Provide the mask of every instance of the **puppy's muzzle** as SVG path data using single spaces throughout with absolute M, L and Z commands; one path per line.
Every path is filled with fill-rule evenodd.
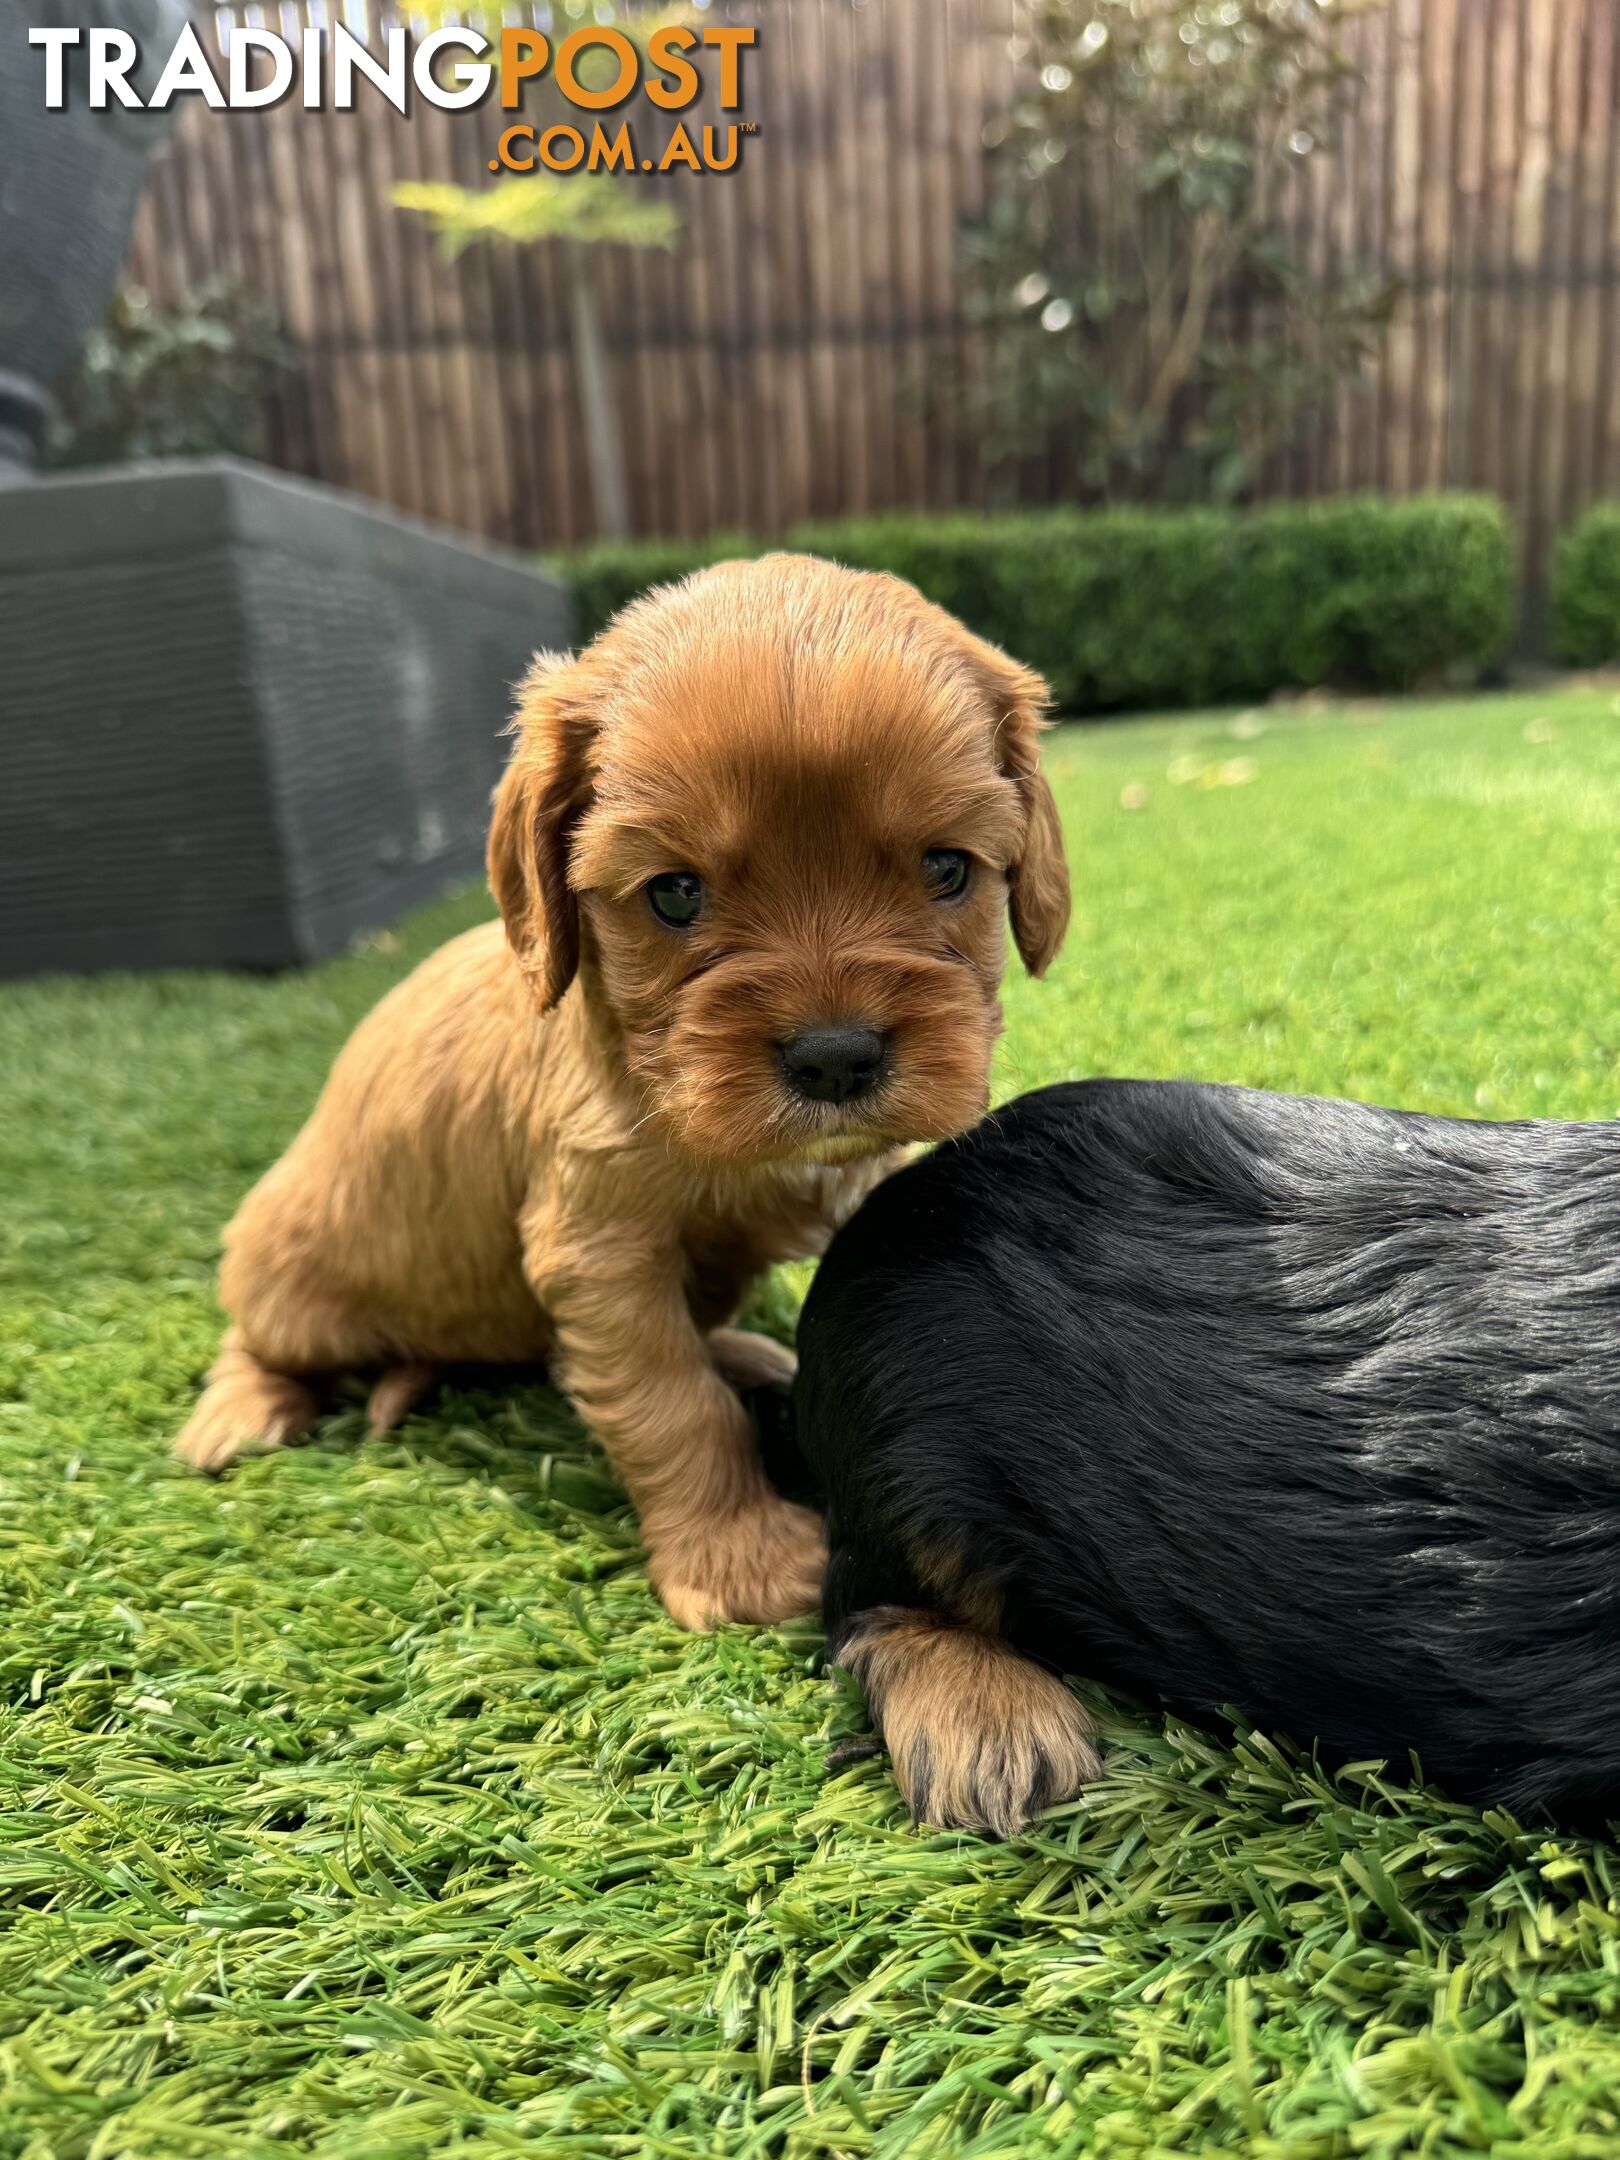
M 802 1100 L 844 1105 L 870 1094 L 884 1076 L 889 1064 L 890 1040 L 888 1033 L 866 1025 L 830 1024 L 806 1029 L 778 1045 L 779 1060 L 789 1089 Z

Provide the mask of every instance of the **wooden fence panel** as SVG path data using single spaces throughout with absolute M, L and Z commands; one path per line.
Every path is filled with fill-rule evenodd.
M 956 285 L 957 231 L 997 182 L 983 130 L 1011 92 L 1023 0 L 716 0 L 706 19 L 754 23 L 760 40 L 745 62 L 745 115 L 759 124 L 735 173 L 637 178 L 676 205 L 684 228 L 674 253 L 617 251 L 602 285 L 637 530 L 692 534 L 733 526 L 769 533 L 806 514 L 986 503 L 993 479 L 929 385 L 987 360 Z M 1403 297 L 1375 365 L 1332 397 L 1270 462 L 1268 493 L 1481 486 L 1504 495 L 1519 524 L 1533 614 L 1554 536 L 1590 498 L 1620 487 L 1620 0 L 1392 0 L 1346 30 L 1366 84 L 1339 141 L 1289 186 L 1278 208 L 1298 259 L 1327 274 L 1371 271 L 1399 282 Z M 409 121 L 368 93 L 351 113 L 191 111 L 161 157 L 138 221 L 131 275 L 165 298 L 219 272 L 245 280 L 278 304 L 300 356 L 272 418 L 275 460 L 450 525 L 528 547 L 567 546 L 594 531 L 561 269 L 551 250 L 477 250 L 446 266 L 422 226 L 388 201 L 398 179 L 486 180 L 499 107 L 451 114 L 416 101 Z M 1038 466 L 1018 476 L 1026 500 L 1062 492 L 1062 473 Z M 255 16 L 288 30 L 309 11 L 290 1 Z

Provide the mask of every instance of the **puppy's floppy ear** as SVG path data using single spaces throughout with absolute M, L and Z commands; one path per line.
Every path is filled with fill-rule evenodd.
M 508 941 L 521 966 L 537 1009 L 544 1013 L 558 1002 L 576 975 L 579 957 L 579 910 L 567 878 L 573 828 L 592 796 L 589 754 L 595 731 L 577 668 L 564 654 L 538 653 L 519 688 L 513 730 L 519 741 L 496 793 L 488 847 L 488 880 L 504 921 Z
M 1070 888 L 1061 826 L 1052 790 L 1040 766 L 1039 737 L 1049 724 L 1043 716 L 1052 699 L 1045 679 L 986 641 L 969 635 L 970 656 L 993 715 L 995 756 L 1001 771 L 1017 785 L 1025 816 L 1025 834 L 1019 854 L 1010 869 L 1009 914 L 1015 942 L 1029 973 L 1041 976 L 1062 945 L 1070 914 Z

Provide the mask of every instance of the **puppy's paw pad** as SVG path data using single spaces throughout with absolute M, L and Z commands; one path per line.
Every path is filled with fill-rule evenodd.
M 821 1518 L 810 1510 L 772 1496 L 751 1502 L 731 1514 L 684 1528 L 676 1537 L 649 1532 L 651 1580 L 668 1611 L 680 1626 L 701 1632 L 728 1621 L 773 1624 L 814 1610 L 819 1603 L 827 1556 Z
M 717 1328 L 709 1336 L 710 1355 L 721 1374 L 739 1393 L 771 1386 L 791 1386 L 799 1363 L 793 1351 L 773 1338 L 751 1331 L 732 1328 Z

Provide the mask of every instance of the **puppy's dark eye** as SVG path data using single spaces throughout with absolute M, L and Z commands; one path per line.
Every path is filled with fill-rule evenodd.
M 690 926 L 701 912 L 704 896 L 703 880 L 689 870 L 661 874 L 650 880 L 645 889 L 651 910 L 660 922 L 668 927 L 682 929 Z
M 959 899 L 967 889 L 971 874 L 971 860 L 965 852 L 953 849 L 931 849 L 923 856 L 923 876 L 930 898 L 940 901 Z

